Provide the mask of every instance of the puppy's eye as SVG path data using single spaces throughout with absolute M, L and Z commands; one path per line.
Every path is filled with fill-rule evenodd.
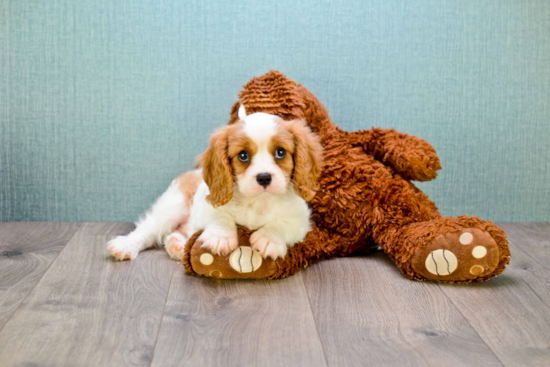
M 275 158 L 279 159 L 283 159 L 286 155 L 286 150 L 282 148 L 277 148 L 275 152 Z
M 238 158 L 241 162 L 245 163 L 249 161 L 249 153 L 246 151 L 242 151 L 238 154 Z

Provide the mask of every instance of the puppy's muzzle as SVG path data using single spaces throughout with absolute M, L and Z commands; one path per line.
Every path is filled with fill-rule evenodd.
M 265 188 L 271 183 L 272 179 L 272 177 L 270 173 L 261 173 L 256 176 L 256 179 L 259 185 L 263 186 Z

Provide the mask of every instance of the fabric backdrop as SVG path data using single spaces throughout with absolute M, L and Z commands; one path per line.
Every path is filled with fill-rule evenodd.
M 451 1 L 433 0 L 397 1 L 311 1 L 89 0 L 0 0 L 0 221 L 135 221 L 177 174 L 192 167 L 195 156 L 205 150 L 209 133 L 228 121 L 231 106 L 241 88 L 250 78 L 276 68 L 307 87 L 325 104 L 335 123 L 348 130 L 390 126 L 427 140 L 437 149 L 444 167 L 436 181 L 418 185 L 435 200 L 444 215 L 470 214 L 496 221 L 550 221 L 550 0 Z

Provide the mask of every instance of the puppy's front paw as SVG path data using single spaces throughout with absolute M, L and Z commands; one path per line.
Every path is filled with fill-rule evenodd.
M 285 258 L 287 251 L 287 246 L 284 240 L 279 236 L 275 233 L 271 233 L 267 231 L 260 229 L 252 234 L 250 238 L 250 242 L 253 249 L 257 250 L 264 258 L 271 257 L 274 261 L 278 258 Z
M 110 255 L 112 255 L 117 260 L 131 260 L 136 258 L 139 252 L 140 245 L 142 244 L 136 243 L 135 239 L 131 239 L 127 236 L 118 236 L 107 243 L 107 249 Z
M 228 254 L 238 247 L 238 240 L 236 231 L 232 231 L 224 228 L 218 227 L 204 229 L 204 231 L 198 239 L 198 241 L 203 241 L 202 247 L 208 248 L 213 254 L 220 255 L 226 255 Z

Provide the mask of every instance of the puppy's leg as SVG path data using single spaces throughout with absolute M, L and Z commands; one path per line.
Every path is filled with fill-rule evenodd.
M 201 217 L 202 221 L 197 227 L 204 228 L 204 230 L 197 240 L 202 242 L 202 246 L 209 248 L 212 253 L 225 255 L 230 253 L 238 247 L 237 227 L 233 217 L 228 213 L 223 211 L 218 208 L 214 208 L 209 205 L 204 205 L 204 210 Z M 194 216 L 193 220 L 197 218 Z
M 264 258 L 271 257 L 274 261 L 278 258 L 284 259 L 287 253 L 287 247 L 291 247 L 296 243 L 304 240 L 308 231 L 312 228 L 309 220 L 310 212 L 306 205 L 297 205 L 289 209 L 290 213 L 285 220 L 275 220 L 267 223 L 250 236 L 251 247 L 258 251 Z
M 118 260 L 134 259 L 140 251 L 144 250 L 158 244 L 162 244 L 167 235 L 171 233 L 189 218 L 189 202 L 187 192 L 182 188 L 189 188 L 186 186 L 182 187 L 182 181 L 191 176 L 195 182 L 197 175 L 196 170 L 185 174 L 177 178 L 161 196 L 153 206 L 140 221 L 136 223 L 136 230 L 125 236 L 119 236 L 108 242 L 107 246 L 108 252 Z
M 188 225 L 187 221 L 179 226 L 177 230 L 168 235 L 164 241 L 165 250 L 172 259 L 180 261 L 183 259 L 183 254 L 185 245 L 189 237 L 189 233 Z
M 202 180 L 202 174 L 200 170 L 195 170 L 181 175 L 177 180 L 180 190 L 184 196 L 185 213 L 183 215 L 178 227 L 163 240 L 166 251 L 171 258 L 175 260 L 181 261 L 183 258 L 184 247 L 187 241 L 192 234 L 190 225 L 189 224 L 190 212 L 193 202 L 194 196 Z

